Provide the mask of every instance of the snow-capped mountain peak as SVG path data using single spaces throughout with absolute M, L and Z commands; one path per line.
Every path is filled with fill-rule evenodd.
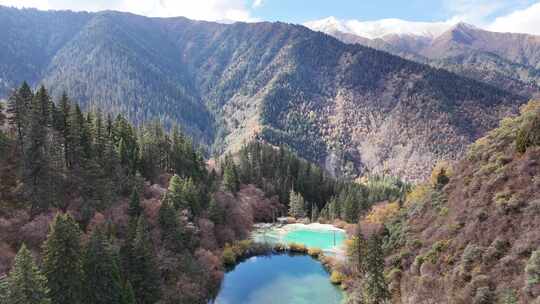
M 340 20 L 334 17 L 329 17 L 324 19 L 307 22 L 304 25 L 310 29 L 331 34 L 337 32 L 352 34 L 370 39 L 381 38 L 388 35 L 411 35 L 424 37 L 434 39 L 455 25 L 448 22 L 415 22 L 398 19 L 383 19 L 375 21 L 344 20 Z

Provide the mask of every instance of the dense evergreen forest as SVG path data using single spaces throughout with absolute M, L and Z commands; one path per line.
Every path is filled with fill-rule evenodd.
M 341 219 L 351 223 L 357 222 L 360 215 L 366 213 L 374 203 L 389 200 L 402 200 L 410 189 L 411 185 L 397 178 L 385 176 L 373 176 L 365 179 L 365 182 L 356 182 L 345 180 L 337 180 L 322 169 L 308 161 L 297 156 L 283 147 L 276 147 L 257 141 L 246 144 L 239 152 L 235 162 L 232 161 L 233 157 L 229 155 L 225 157 L 222 163 L 222 172 L 226 172 L 223 180 L 227 183 L 229 176 L 238 176 L 239 183 L 246 184 L 255 184 L 269 196 L 276 196 L 286 205 L 296 210 L 291 215 L 297 218 L 308 217 L 314 220 L 325 220 L 332 221 L 336 219 Z M 236 172 L 229 175 L 228 171 Z
M 187 302 L 196 302 L 209 293 L 203 283 L 207 282 L 194 255 L 198 245 L 193 228 L 188 226 L 208 205 L 210 189 L 213 183 L 207 173 L 203 157 L 194 148 L 190 140 L 176 127 L 168 134 L 158 122 L 152 122 L 136 128 L 120 115 L 114 118 L 98 110 L 84 113 L 65 93 L 56 104 L 51 99 L 43 86 L 34 91 L 24 82 L 10 97 L 2 119 L 7 117 L 9 128 L 1 134 L 2 165 L 1 169 L 2 189 L 0 196 L 2 215 L 7 217 L 15 210 L 27 210 L 30 223 L 47 214 L 56 214 L 41 250 L 41 270 L 37 267 L 23 242 L 8 278 L 7 303 L 130 303 L 154 303 L 175 284 L 178 275 L 188 275 L 202 286 L 200 293 Z M 157 225 L 161 235 L 159 244 L 153 245 L 152 230 L 143 211 L 140 198 L 146 184 L 155 184 L 165 174 L 172 175 L 170 186 L 159 208 Z M 108 220 L 97 225 L 95 218 L 129 197 L 126 226 Z M 167 254 L 167 258 L 180 260 L 184 263 L 164 272 L 160 254 Z

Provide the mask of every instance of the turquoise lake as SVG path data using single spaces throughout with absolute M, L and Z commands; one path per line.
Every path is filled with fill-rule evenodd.
M 327 250 L 341 245 L 344 241 L 346 237 L 344 232 L 340 231 L 326 231 L 304 230 L 294 230 L 286 234 L 285 239 L 286 243 L 298 243 L 303 244 L 310 248 L 319 248 L 323 250 Z
M 285 244 L 296 243 L 303 244 L 310 248 L 319 248 L 323 250 L 329 250 L 342 245 L 346 238 L 345 232 L 340 230 L 304 229 L 301 228 L 297 229 L 293 229 L 284 233 L 279 233 L 273 230 L 265 231 L 257 231 L 254 235 L 254 239 L 259 242 L 278 243 L 287 243 Z
M 328 273 L 318 261 L 308 256 L 300 255 L 293 256 L 284 254 L 280 255 L 261 256 L 253 257 L 239 264 L 231 271 L 226 273 L 218 296 L 213 303 L 218 304 L 340 304 L 343 298 L 343 292 L 337 287 L 330 283 Z

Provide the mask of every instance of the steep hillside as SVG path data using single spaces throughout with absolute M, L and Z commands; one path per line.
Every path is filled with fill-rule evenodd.
M 523 109 L 520 117 L 504 119 L 499 127 L 472 145 L 465 158 L 454 167 L 449 182 L 435 174 L 433 184 L 420 185 L 409 195 L 400 215 L 386 222 L 387 232 L 385 239 L 388 275 L 395 303 L 537 303 L 540 299 L 540 191 L 540 139 L 540 102 L 532 102 Z
M 56 53 L 77 34 L 84 25 L 92 16 L 86 13 L 77 13 L 55 12 L 44 13 L 36 10 L 20 10 L 0 6 L 0 27 L 4 30 L 0 31 L 0 39 L 2 47 L 0 54 L 0 96 L 5 97 L 14 87 L 18 87 L 24 80 L 35 83 L 42 79 L 45 70 Z
M 31 19 L 34 15 L 47 16 L 57 21 L 77 19 L 77 26 L 63 23 L 71 35 L 54 46 L 54 52 L 44 57 L 29 80 L 34 84 L 44 82 L 57 97 L 65 89 L 85 106 L 106 108 L 116 112 L 124 112 L 136 123 L 153 118 L 160 118 L 169 126 L 178 122 L 201 143 L 213 147 L 215 153 L 238 148 L 254 136 L 274 144 L 285 144 L 308 159 L 325 165 L 333 173 L 350 172 L 354 174 L 385 171 L 411 179 L 420 179 L 438 159 L 456 158 L 465 146 L 493 127 L 502 116 L 514 112 L 525 99 L 488 85 L 358 45 L 348 45 L 321 33 L 314 32 L 304 27 L 280 23 L 237 23 L 229 25 L 193 21 L 183 18 L 148 18 L 125 13 L 109 12 L 86 14 L 23 10 L 15 12 Z M 37 33 L 38 23 L 18 24 L 10 9 L 0 8 L 10 21 L 4 29 L 13 37 L 9 40 L 0 40 L 0 53 L 13 45 L 40 45 L 31 34 L 19 35 L 20 29 L 26 26 Z M 13 56 L 26 64 L 40 48 L 32 47 L 33 53 L 20 58 L 2 52 L 0 66 L 7 71 Z M 9 72 L 5 77 L 8 84 L 29 76 L 21 72 Z
M 520 95 L 535 96 L 540 93 L 540 74 L 539 63 L 540 37 L 531 35 L 489 32 L 463 23 L 459 23 L 441 34 L 435 36 L 409 35 L 399 35 L 393 34 L 372 39 L 368 39 L 354 34 L 326 28 L 313 28 L 326 32 L 347 43 L 357 43 L 392 53 L 401 57 L 448 70 L 463 76 L 468 77 L 500 87 Z

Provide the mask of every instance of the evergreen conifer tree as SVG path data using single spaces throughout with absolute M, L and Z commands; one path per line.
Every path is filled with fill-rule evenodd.
M 24 190 L 26 196 L 31 203 L 32 213 L 34 215 L 47 208 L 51 205 L 50 180 L 49 155 L 48 153 L 47 132 L 49 125 L 49 120 L 50 98 L 45 88 L 42 86 L 33 98 L 28 118 L 28 130 L 24 142 L 23 164 L 24 168 L 23 172 Z
M 136 304 L 135 296 L 131 283 L 128 281 L 126 281 L 126 283 L 124 285 L 122 297 L 122 304 Z
M 122 304 L 123 296 L 123 287 L 121 282 L 120 273 L 115 257 L 110 244 L 104 235 L 98 227 L 92 234 L 86 248 L 82 264 L 84 276 L 84 297 L 85 303 L 92 304 Z
M 48 237 L 44 244 L 43 262 L 44 270 L 50 292 L 49 295 L 53 304 L 64 304 L 83 303 L 82 284 L 82 271 L 81 258 L 82 254 L 80 237 L 81 233 L 75 220 L 68 214 L 57 214 L 51 225 Z
M 34 262 L 30 252 L 23 243 L 15 258 L 13 267 L 8 277 L 8 292 L 6 300 L 6 304 L 47 304 L 51 303 L 48 294 L 47 284 L 45 276 L 43 276 Z
M 311 222 L 317 222 L 319 218 L 319 210 L 317 205 L 315 204 L 313 204 L 311 214 Z
M 131 194 L 128 209 L 128 214 L 131 218 L 135 218 L 139 216 L 142 212 L 142 208 L 140 204 L 140 198 L 138 190 L 136 187 L 134 187 Z
M 240 183 L 238 174 L 236 166 L 234 162 L 230 157 L 226 157 L 225 160 L 225 165 L 223 169 L 223 184 L 225 187 L 225 189 L 235 194 L 235 193 L 239 191 L 240 187 Z
M 33 98 L 33 93 L 31 89 L 27 83 L 24 81 L 20 88 L 13 93 L 8 100 L 8 104 L 7 111 L 10 115 L 9 122 L 12 127 L 15 131 L 20 151 L 24 152 L 23 145 L 24 147 L 24 141 L 28 126 L 28 117 L 30 110 Z
M 363 294 L 365 303 L 370 304 L 381 304 L 386 302 L 390 297 L 387 284 L 385 281 L 384 273 L 384 255 L 382 250 L 381 239 L 377 234 L 373 234 L 367 241 L 367 249 L 365 265 L 365 270 Z
M 305 202 L 303 196 L 299 193 L 295 192 L 292 188 L 290 191 L 289 200 L 289 215 L 290 215 L 296 218 L 301 218 L 306 216 L 305 211 Z
M 160 295 L 160 277 L 159 270 L 155 262 L 155 258 L 153 252 L 152 243 L 149 234 L 145 218 L 141 216 L 138 222 L 136 236 L 133 245 L 133 263 L 129 279 L 132 285 L 137 303 L 142 304 L 152 304 L 158 302 Z

